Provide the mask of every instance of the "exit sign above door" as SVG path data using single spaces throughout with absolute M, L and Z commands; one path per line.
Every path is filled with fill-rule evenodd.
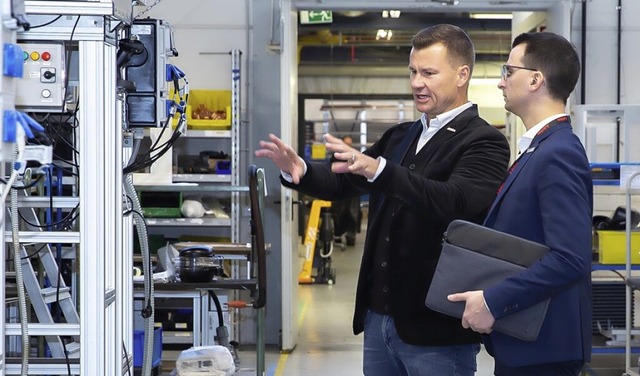
M 315 24 L 332 23 L 333 20 L 332 15 L 332 11 L 320 10 L 312 10 L 308 11 L 300 11 L 300 24 Z

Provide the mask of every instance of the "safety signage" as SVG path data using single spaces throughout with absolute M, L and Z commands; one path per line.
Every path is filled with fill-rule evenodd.
M 332 11 L 322 10 L 312 10 L 308 11 L 300 11 L 300 24 L 313 24 L 332 23 L 333 20 Z

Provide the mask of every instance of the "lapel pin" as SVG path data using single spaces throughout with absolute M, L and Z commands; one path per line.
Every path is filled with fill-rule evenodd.
M 450 127 L 447 127 L 447 130 L 451 132 L 456 132 L 456 130 Z

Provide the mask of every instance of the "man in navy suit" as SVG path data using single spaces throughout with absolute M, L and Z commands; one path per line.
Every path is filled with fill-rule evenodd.
M 428 309 L 424 302 L 441 250 L 442 235 L 450 221 L 460 218 L 476 222 L 482 221 L 506 172 L 510 155 L 506 138 L 479 116 L 477 106 L 468 100 L 467 93 L 475 57 L 472 41 L 463 30 L 453 25 L 436 25 L 419 31 L 413 38 L 408 71 L 416 109 L 423 114 L 417 121 L 400 123 L 389 128 L 376 143 L 362 153 L 332 135 L 325 135 L 326 147 L 337 160 L 331 163 L 303 161 L 292 148 L 274 135 L 267 141 L 261 141 L 255 156 L 270 158 L 285 174 L 282 183 L 288 187 L 325 200 L 337 200 L 369 193 L 370 199 L 367 232 L 357 290 L 353 327 L 355 335 L 364 331 L 363 369 L 366 376 L 467 376 L 475 374 L 480 335 L 462 327 L 460 320 Z
M 551 249 L 543 258 L 521 273 L 482 291 L 473 291 L 450 295 L 451 301 L 466 301 L 462 326 L 484 334 L 483 340 L 489 353 L 495 357 L 495 376 L 540 376 L 579 375 L 585 363 L 591 360 L 591 315 L 592 185 L 589 164 L 582 144 L 572 131 L 569 117 L 565 112 L 566 102 L 578 79 L 580 64 L 575 48 L 564 37 L 551 33 L 524 33 L 514 40 L 507 64 L 503 66 L 502 79 L 498 86 L 504 92 L 505 108 L 521 118 L 527 130 L 517 144 L 520 152 L 499 192 L 485 221 L 486 226 L 546 245 Z M 493 331 L 492 326 L 496 320 L 529 307 L 550 297 L 550 304 L 538 338 L 531 343 Z

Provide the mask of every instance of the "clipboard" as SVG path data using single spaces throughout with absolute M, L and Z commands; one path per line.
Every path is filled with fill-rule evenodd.
M 424 304 L 432 310 L 461 319 L 466 302 L 449 302 L 447 296 L 453 293 L 484 289 L 498 283 L 511 276 L 519 273 L 543 257 L 550 250 L 547 246 L 463 220 L 454 220 L 449 225 L 443 239 L 443 248 Z M 494 323 L 493 330 L 526 341 L 535 341 L 538 335 L 546 314 L 550 300 L 548 299 L 523 310 L 500 318 Z

